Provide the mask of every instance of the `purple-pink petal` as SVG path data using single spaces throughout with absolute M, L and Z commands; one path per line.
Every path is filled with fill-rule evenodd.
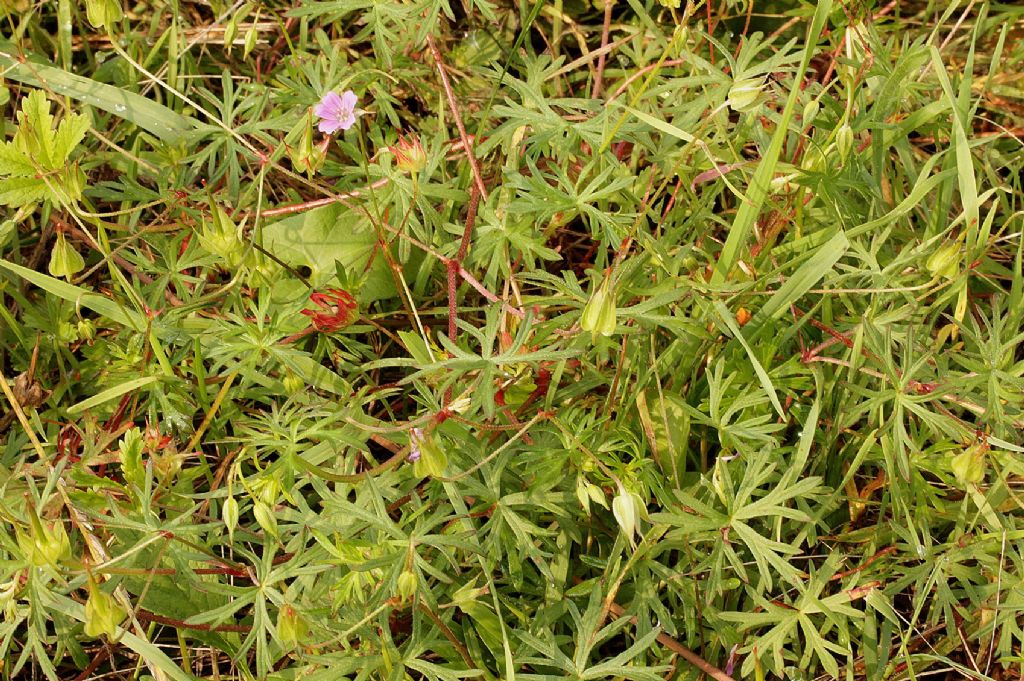
M 325 94 L 321 100 L 314 108 L 314 114 L 322 118 L 327 118 L 334 117 L 335 113 L 342 107 L 342 98 L 336 93 L 332 91 Z
M 340 95 L 332 91 L 325 94 L 321 100 L 314 108 L 314 113 L 321 119 L 318 125 L 320 131 L 327 134 L 331 134 L 340 130 L 348 130 L 356 121 L 355 107 L 358 99 L 353 91 L 349 90 Z
M 332 134 L 343 127 L 340 121 L 329 118 L 325 118 L 318 123 L 318 130 L 323 133 L 328 134 Z
M 421 457 L 421 453 L 420 446 L 424 439 L 423 429 L 419 428 L 412 428 L 410 432 L 410 451 L 407 457 L 409 461 L 414 462 L 418 461 Z

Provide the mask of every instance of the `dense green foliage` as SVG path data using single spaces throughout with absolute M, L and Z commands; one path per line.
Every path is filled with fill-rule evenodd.
M 819 678 L 1020 677 L 1024 634 L 1024 363 L 1022 7 L 984 2 L 751 0 L 496 3 L 489 0 L 338 0 L 252 3 L 94 0 L 3 0 L 0 226 L 0 675 L 4 679 L 574 679 Z M 361 113 L 352 128 L 322 136 L 313 109 L 328 91 L 356 93 Z

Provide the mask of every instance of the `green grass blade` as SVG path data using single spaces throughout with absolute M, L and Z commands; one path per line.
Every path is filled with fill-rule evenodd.
M 747 241 L 767 196 L 771 180 L 774 176 L 783 145 L 787 136 L 800 91 L 799 83 L 802 76 L 806 72 L 816 46 L 819 35 L 831 10 L 832 0 L 822 0 L 818 5 L 808 31 L 806 47 L 790 93 L 769 147 L 751 180 L 746 201 L 741 202 L 711 279 L 712 284 L 723 283 L 739 258 L 740 250 Z
M 117 398 L 124 394 L 155 382 L 160 379 L 154 376 L 147 376 L 128 381 L 103 391 L 85 400 L 74 405 L 67 410 L 68 415 L 73 415 L 94 407 Z
M 116 303 L 104 297 L 45 274 L 29 269 L 0 258 L 0 268 L 18 276 L 46 291 L 65 300 L 89 309 L 121 325 L 140 331 L 146 328 L 147 320 L 140 314 L 123 308 Z
M 885 227 L 911 213 L 929 193 L 953 175 L 954 169 L 944 170 L 931 176 L 931 171 L 944 156 L 940 153 L 928 159 L 922 167 L 915 184 L 908 195 L 895 207 L 884 215 L 846 230 L 847 238 L 856 238 Z M 793 241 L 782 244 L 771 251 L 775 257 L 782 257 L 794 253 L 821 247 L 830 236 L 830 230 L 822 230 Z
M 965 127 L 965 118 L 968 114 L 969 102 L 962 106 L 953 90 L 938 50 L 933 46 L 931 52 L 933 67 L 946 97 L 954 108 L 952 136 L 956 163 L 958 185 L 969 234 L 974 234 L 978 228 L 980 220 L 980 211 L 977 184 L 973 166 L 973 159 Z M 968 238 L 968 244 L 974 245 L 972 239 Z
M 289 355 L 282 359 L 295 373 L 310 385 L 319 389 L 341 396 L 349 396 L 352 392 L 351 386 L 340 375 L 321 365 L 308 356 Z
M 171 144 L 179 143 L 198 130 L 207 127 L 202 123 L 178 113 L 154 101 L 128 91 L 68 72 L 31 56 L 23 62 L 18 56 L 19 51 L 10 41 L 0 41 L 0 69 L 5 77 L 29 85 L 45 89 L 111 113 L 151 133 L 164 142 Z
M 630 114 L 659 131 L 681 141 L 689 143 L 698 141 L 693 135 L 667 122 L 645 113 L 633 107 L 626 105 L 622 107 Z
M 850 244 L 844 232 L 839 232 L 812 254 L 810 258 L 799 267 L 753 317 L 744 329 L 752 338 L 767 322 L 778 318 L 788 310 L 791 304 L 795 302 L 822 280 L 849 248 Z

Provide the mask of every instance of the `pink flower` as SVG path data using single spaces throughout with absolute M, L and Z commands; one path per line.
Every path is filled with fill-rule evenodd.
M 327 92 L 314 108 L 314 114 L 320 118 L 318 126 L 319 131 L 330 135 L 340 130 L 346 130 L 354 125 L 357 117 L 356 109 L 357 97 L 353 91 L 349 90 L 340 95 L 333 91 Z

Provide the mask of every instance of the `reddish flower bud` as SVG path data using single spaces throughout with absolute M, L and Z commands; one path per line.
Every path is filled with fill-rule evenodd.
M 387 148 L 393 153 L 395 157 L 397 167 L 404 172 L 417 173 L 423 170 L 427 162 L 427 157 L 418 137 L 413 137 L 410 139 L 400 136 L 397 144 Z
M 348 326 L 358 318 L 358 304 L 352 295 L 342 289 L 330 289 L 324 293 L 313 293 L 309 298 L 319 309 L 314 308 L 302 310 L 301 313 L 311 319 L 313 325 L 318 331 L 326 333 L 335 332 Z

